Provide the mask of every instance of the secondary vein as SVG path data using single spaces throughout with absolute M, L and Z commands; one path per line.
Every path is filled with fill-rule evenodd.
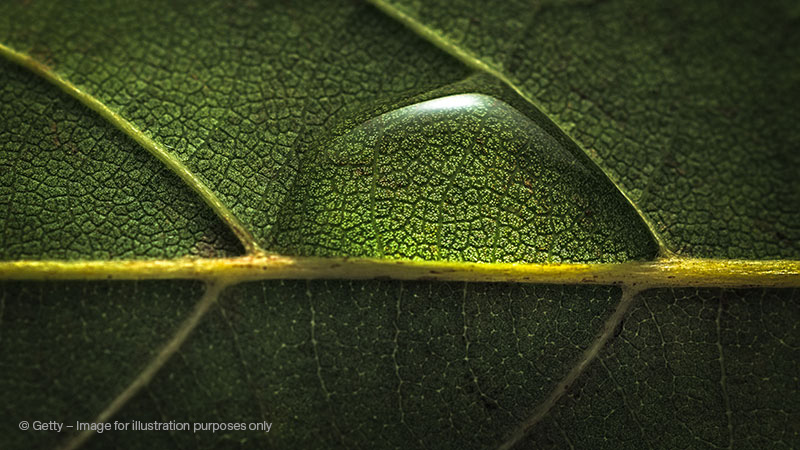
M 516 446 L 549 412 L 596 357 L 608 341 L 627 312 L 638 291 L 633 289 L 623 289 L 621 300 L 613 314 L 607 320 L 602 331 L 590 346 L 586 349 L 581 357 L 567 374 L 554 388 L 546 399 L 536 407 L 528 418 L 515 429 L 510 438 L 500 446 L 498 450 L 509 450 Z
M 221 294 L 227 283 L 217 281 L 209 283 L 204 294 L 196 304 L 192 312 L 179 327 L 174 334 L 140 373 L 136 377 L 92 422 L 96 423 L 107 422 L 112 417 L 132 398 L 144 387 L 148 384 L 157 373 L 183 344 Z M 87 440 L 97 433 L 92 430 L 84 430 L 67 441 L 61 450 L 74 450 L 81 447 Z
M 233 232 L 241 242 L 248 254 L 263 254 L 253 235 L 245 226 L 205 184 L 202 180 L 184 165 L 177 157 L 172 154 L 161 144 L 156 142 L 133 124 L 109 108 L 99 100 L 62 77 L 50 68 L 26 54 L 15 50 L 0 43 L 0 55 L 11 62 L 27 69 L 51 83 L 105 119 L 114 126 L 129 136 L 155 157 L 174 173 L 202 198 Z

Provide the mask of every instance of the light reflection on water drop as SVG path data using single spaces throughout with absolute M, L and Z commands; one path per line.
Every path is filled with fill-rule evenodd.
M 460 94 L 440 98 L 427 101 L 398 110 L 398 112 L 402 111 L 409 107 L 411 111 L 453 111 L 478 106 L 486 102 L 487 99 L 492 100 L 487 96 L 475 94 Z

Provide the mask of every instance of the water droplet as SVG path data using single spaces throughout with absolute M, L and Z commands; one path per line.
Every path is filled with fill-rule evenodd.
M 300 179 L 278 229 L 277 242 L 282 251 L 296 254 L 326 256 L 338 255 L 492 262 L 616 261 L 654 257 L 656 244 L 638 214 L 610 181 L 550 122 L 543 127 L 507 103 L 484 94 L 461 94 L 426 101 L 382 114 L 334 139 L 304 164 Z

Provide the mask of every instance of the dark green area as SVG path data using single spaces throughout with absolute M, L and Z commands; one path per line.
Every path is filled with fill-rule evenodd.
M 608 287 L 402 282 L 279 281 L 243 284 L 229 289 L 183 349 L 161 371 L 147 391 L 136 397 L 118 416 L 118 420 L 172 420 L 220 422 L 274 422 L 269 434 L 242 432 L 194 435 L 186 432 L 109 434 L 92 439 L 91 448 L 107 448 L 122 439 L 135 439 L 143 448 L 205 448 L 261 446 L 280 448 L 486 448 L 496 443 L 544 397 L 582 352 L 619 301 L 620 290 Z
M 204 203 L 175 175 L 131 139 L 110 126 L 101 118 L 41 79 L 4 61 L 0 62 L 0 147 L 0 260 L 33 259 L 102 259 L 171 258 L 185 256 L 214 257 L 241 254 L 241 247 L 235 237 Z
M 380 281 L 277 281 L 241 284 L 228 289 L 183 346 L 149 384 L 113 418 L 118 421 L 273 422 L 271 433 L 109 432 L 91 438 L 88 448 L 109 448 L 124 442 L 127 448 L 209 448 L 249 446 L 324 448 L 421 448 L 493 448 L 503 441 L 573 366 L 620 301 L 620 290 L 609 287 Z M 723 290 L 719 289 L 662 289 L 641 292 L 605 349 L 520 448 L 609 448 L 678 447 L 789 448 L 797 447 L 798 298 L 796 289 Z M 90 420 L 135 377 L 162 344 L 167 341 L 202 292 L 200 283 L 166 281 L 162 282 L 116 282 L 6 283 L 2 286 L 3 324 L 0 346 L 5 374 L 0 385 L 9 395 L 3 408 L 4 448 L 50 448 L 69 436 L 16 430 L 19 419 Z
M 389 0 L 391 4 L 507 76 L 594 159 L 647 214 L 670 248 L 681 254 L 699 257 L 770 259 L 800 257 L 800 184 L 798 180 L 800 133 L 800 109 L 795 106 L 800 99 L 800 14 L 796 2 L 708 1 L 566 1 L 475 3 L 468 8 L 449 2 L 419 2 L 412 0 Z
M 631 449 L 654 448 L 756 448 L 789 449 L 800 445 L 800 422 L 798 374 L 800 370 L 800 292 L 796 289 L 747 290 L 695 289 L 664 290 L 645 291 L 629 313 L 616 339 L 609 344 L 600 357 L 575 384 L 568 396 L 554 409 L 551 416 L 532 432 L 525 448 L 610 448 Z
M 62 434 L 46 431 L 22 431 L 17 427 L 20 421 L 57 421 L 74 426 L 76 421 L 90 422 L 133 380 L 168 340 L 202 294 L 203 286 L 200 282 L 170 280 L 139 282 L 0 282 L 0 392 L 4 393 L 0 413 L 0 446 L 5 449 L 36 449 L 53 448 L 63 443 L 68 434 L 65 427 Z

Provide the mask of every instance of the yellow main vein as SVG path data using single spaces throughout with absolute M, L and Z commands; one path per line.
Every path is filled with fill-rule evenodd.
M 138 375 L 92 422 L 96 423 L 105 423 L 144 387 L 148 384 L 159 370 L 182 345 L 217 299 L 220 293 L 227 285 L 222 282 L 212 282 L 207 286 L 206 291 L 196 305 L 191 313 L 179 327 L 173 336 L 161 349 L 158 353 Z M 72 438 L 64 445 L 63 450 L 74 450 L 80 447 L 97 432 L 90 430 L 84 430 Z
M 0 54 L 8 60 L 23 67 L 40 76 L 83 104 L 98 114 L 133 139 L 183 180 L 190 188 L 194 190 L 231 229 L 241 242 L 248 254 L 259 254 L 263 253 L 252 234 L 207 186 L 178 159 L 167 151 L 163 145 L 154 141 L 133 124 L 122 117 L 90 94 L 82 90 L 56 73 L 51 69 L 27 55 L 17 51 L 0 43 Z
M 508 86 L 529 103 L 546 114 L 546 109 L 523 91 L 509 78 L 499 70 L 483 61 L 473 53 L 466 50 L 449 40 L 396 7 L 383 0 L 366 0 L 389 16 L 400 22 L 417 34 L 470 67 L 474 69 L 488 73 Z M 655 225 L 644 212 L 635 204 L 612 176 L 600 165 L 595 165 L 600 169 L 634 209 L 648 228 L 659 246 L 660 255 L 664 257 L 674 256 L 673 252 L 669 249 L 661 236 L 656 230 Z M 554 121 L 559 128 L 565 134 L 580 147 L 575 139 L 562 127 Z
M 0 262 L 0 280 L 100 280 L 115 279 L 134 280 L 157 279 L 195 279 L 206 280 L 223 279 L 230 282 L 278 279 L 345 279 L 358 280 L 382 278 L 400 280 L 432 280 L 451 281 L 623 285 L 634 288 L 675 287 L 800 287 L 800 261 L 723 260 L 676 258 L 620 263 L 570 263 L 564 264 L 542 263 L 480 263 L 333 257 L 328 258 L 263 255 L 231 258 L 205 259 L 90 261 L 22 261 Z

